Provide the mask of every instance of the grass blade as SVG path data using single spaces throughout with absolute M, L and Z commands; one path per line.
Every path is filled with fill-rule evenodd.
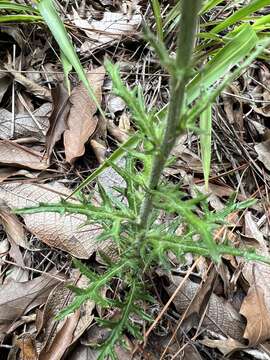
M 39 22 L 43 21 L 43 18 L 41 16 L 31 15 L 23 15 L 19 14 L 17 15 L 4 15 L 0 16 L 0 23 L 19 22 L 21 23 L 26 22 Z
M 85 74 L 84 70 L 76 53 L 64 25 L 55 8 L 52 0 L 41 0 L 37 5 L 39 10 L 47 25 L 52 33 L 60 48 L 63 53 L 73 67 L 77 73 L 79 78 L 82 82 L 88 91 L 90 97 L 94 102 L 103 117 L 105 118 L 105 116 L 91 86 L 90 85 Z
M 210 10 L 216 6 L 220 3 L 224 1 L 225 0 L 209 0 L 205 2 L 203 7 L 201 11 L 200 10 L 200 14 L 206 13 L 206 12 Z
M 161 12 L 159 0 L 151 0 L 152 11 L 153 11 L 155 19 L 157 31 L 158 40 L 163 41 L 163 24 Z
M 213 33 L 218 33 L 223 30 L 232 25 L 244 19 L 244 18 L 268 5 L 270 5 L 270 1 L 268 0 L 255 0 L 246 6 L 241 8 L 219 24 L 210 31 Z
M 203 168 L 205 184 L 206 189 L 208 190 L 209 179 L 211 160 L 211 141 L 212 135 L 211 137 L 212 131 L 212 107 L 210 104 L 205 111 L 201 114 L 200 119 L 200 143 L 201 153 Z

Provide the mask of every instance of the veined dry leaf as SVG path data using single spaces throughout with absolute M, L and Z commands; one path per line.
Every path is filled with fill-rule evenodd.
M 43 170 L 47 168 L 48 164 L 43 158 L 41 154 L 31 149 L 9 140 L 0 140 L 0 163 L 13 166 L 24 167 L 36 170 Z
M 123 37 L 134 36 L 134 34 L 140 25 L 142 21 L 142 16 L 139 14 L 134 14 L 130 17 L 120 12 L 104 12 L 103 19 L 99 20 L 91 19 L 91 21 L 89 22 L 80 18 L 77 12 L 73 8 L 73 22 L 76 27 L 81 28 L 86 34 L 90 40 L 87 45 L 87 50 L 92 50 L 99 47 L 107 45 L 111 46 L 113 42 L 118 41 Z M 83 51 L 83 46 L 81 50 Z
M 2 224 L 6 233 L 15 243 L 16 244 L 25 248 L 30 248 L 27 245 L 26 237 L 24 228 L 22 224 L 18 219 L 15 214 L 12 214 L 9 208 L 3 203 L 4 204 L 0 204 L 0 221 Z
M 70 109 L 69 95 L 63 84 L 59 83 L 56 88 L 52 90 L 53 110 L 51 114 L 49 119 L 50 125 L 46 135 L 46 149 L 47 155 L 49 158 L 57 141 L 59 141 L 63 133 L 67 128 L 67 117 L 69 113 Z
M 2 99 L 6 92 L 9 86 L 11 85 L 12 81 L 11 77 L 9 76 L 4 72 L 0 72 L 0 101 L 1 103 Z
M 244 337 L 247 338 L 251 346 L 261 343 L 270 338 L 270 284 L 266 279 L 270 279 L 270 266 L 257 262 L 245 262 L 242 272 L 243 276 L 250 286 L 247 295 L 244 300 L 241 307 L 240 312 L 247 320 L 247 325 L 245 329 Z M 246 232 L 249 237 L 253 237 L 258 243 L 258 253 L 265 256 L 269 256 L 269 252 L 263 237 L 254 221 L 250 212 L 246 212 L 245 218 L 246 228 L 249 230 Z
M 35 307 L 45 302 L 50 292 L 55 285 L 60 281 L 47 275 L 43 275 L 32 280 L 25 282 L 18 282 L 12 281 L 4 285 L 0 285 L 0 336 L 7 332 L 14 321 L 19 320 L 20 317 Z
M 14 77 L 14 80 L 24 86 L 26 90 L 37 97 L 50 101 L 51 101 L 51 93 L 49 89 L 40 85 L 37 84 L 26 77 L 19 72 L 13 69 L 13 67 L 9 64 L 5 64 L 4 66 L 7 71 Z
M 49 125 L 48 116 L 51 110 L 51 103 L 45 103 L 39 108 L 34 111 L 33 114 L 34 119 L 28 114 L 16 114 L 15 119 L 14 132 L 13 136 L 16 138 L 27 137 L 31 136 L 38 140 L 44 140 L 43 132 L 45 133 L 47 130 Z M 10 139 L 12 134 L 11 135 L 12 121 L 12 113 L 5 109 L 0 109 L 0 139 Z
M 96 238 L 100 233 L 100 224 L 91 224 L 83 226 L 87 220 L 86 216 L 78 214 L 64 214 L 44 212 L 45 213 L 25 214 L 21 214 L 24 220 L 27 228 L 42 241 L 50 246 L 55 247 L 67 252 L 76 257 L 81 258 L 89 258 L 93 253 L 99 249 L 103 251 L 116 251 L 109 247 L 109 242 L 97 242 Z M 7 204 L 11 209 L 37 206 L 40 202 L 47 203 L 53 203 L 60 202 L 61 199 L 71 194 L 70 190 L 56 182 L 48 185 L 40 186 L 36 184 L 22 184 L 13 182 L 11 183 L 4 183 L 0 184 L 0 196 Z
M 215 340 L 207 338 L 204 339 L 199 342 L 206 346 L 212 348 L 218 348 L 224 356 L 227 356 L 233 352 L 240 350 L 243 350 L 247 348 L 247 346 L 234 339 L 231 338 L 223 340 Z
M 67 162 L 72 163 L 79 157 L 83 155 L 85 151 L 84 145 L 94 132 L 98 122 L 98 118 L 93 115 L 97 112 L 97 107 L 93 100 L 89 98 L 88 92 L 84 85 L 81 82 L 72 92 L 70 97 L 71 107 L 67 122 L 68 128 L 64 134 L 64 142 L 66 158 Z M 87 75 L 88 80 L 92 87 L 97 100 L 100 103 L 102 99 L 102 85 L 104 81 L 105 73 L 104 67 L 100 67 L 93 70 Z
M 43 311 L 41 324 L 37 327 L 43 344 L 39 360 L 43 360 L 60 359 L 63 354 L 68 347 L 75 342 L 90 325 L 94 317 L 92 313 L 95 306 L 95 303 L 89 300 L 83 304 L 81 310 L 74 313 L 70 318 L 66 318 L 60 321 L 55 321 L 55 316 L 65 307 L 72 302 L 74 295 L 66 286 L 66 284 L 60 284 L 51 292 Z M 81 288 L 86 287 L 89 283 L 88 279 L 82 275 L 75 285 Z M 65 335 L 65 341 L 61 338 Z M 72 318 L 71 322 L 67 321 Z
M 254 148 L 258 155 L 258 159 L 262 162 L 267 169 L 270 170 L 270 139 L 266 141 L 258 144 L 257 143 Z
M 229 302 L 214 294 L 212 294 L 209 299 L 208 307 L 204 319 L 202 323 L 202 327 L 212 332 L 235 339 L 240 341 L 242 339 L 245 325 L 244 319 L 232 306 Z M 186 280 L 175 298 L 173 302 L 178 312 L 181 314 L 185 312 L 198 289 L 199 285 L 190 280 Z M 172 295 L 183 278 L 178 276 L 171 276 L 170 278 L 172 281 L 170 285 L 166 289 L 170 297 Z

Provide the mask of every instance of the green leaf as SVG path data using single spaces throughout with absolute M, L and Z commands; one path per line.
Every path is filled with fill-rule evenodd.
M 212 107 L 210 104 L 205 111 L 201 114 L 200 119 L 200 143 L 202 160 L 204 175 L 205 184 L 207 191 L 208 189 L 209 177 L 210 172 L 211 158 L 211 143 L 212 121 Z
M 69 78 L 69 73 L 70 73 L 72 69 L 72 65 L 62 51 L 60 52 L 61 58 L 61 62 L 63 67 L 65 83 L 69 96 L 71 93 L 71 84 Z
M 90 97 L 94 102 L 103 117 L 105 118 L 105 116 L 90 84 L 89 83 L 79 59 L 75 51 L 64 25 L 55 8 L 52 0 L 41 0 L 37 6 L 39 10 L 47 25 L 51 31 L 61 50 L 70 63 L 73 67 L 77 73 L 79 78 L 82 82 L 88 91 Z
M 151 0 L 151 4 L 155 19 L 157 31 L 157 33 L 158 38 L 162 43 L 163 39 L 163 24 L 161 12 L 159 0 Z
M 270 5 L 270 4 L 269 0 L 257 0 L 250 2 L 247 6 L 243 7 L 239 7 L 241 8 L 223 21 L 221 22 L 210 31 L 213 33 L 218 33 L 223 30 L 237 22 L 241 21 L 246 17 L 255 12 L 265 7 L 266 6 Z
M 207 12 L 216 6 L 220 3 L 224 1 L 225 0 L 207 0 L 206 2 L 205 0 L 202 10 L 201 9 L 200 14 L 203 14 Z
M 38 22 L 43 21 L 43 18 L 39 16 L 33 15 L 23 15 L 20 14 L 16 15 L 6 15 L 0 16 L 0 23 L 18 22 L 22 22 L 20 23 L 27 22 Z
M 0 11 L 1 9 L 5 10 L 9 10 L 21 12 L 28 12 L 36 14 L 39 14 L 39 11 L 36 9 L 30 6 L 23 5 L 14 3 L 12 2 L 4 1 L 0 1 Z

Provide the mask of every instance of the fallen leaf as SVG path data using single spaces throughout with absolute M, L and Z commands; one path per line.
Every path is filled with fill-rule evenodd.
M 17 346 L 20 350 L 20 359 L 23 360 L 38 360 L 37 350 L 36 349 L 34 336 L 33 335 L 28 333 L 24 333 L 20 338 L 16 340 L 16 344 Z
M 264 164 L 265 167 L 269 170 L 270 170 L 270 139 L 268 140 L 260 143 L 254 146 L 255 151 L 257 152 L 259 161 Z
M 270 338 L 270 286 L 268 281 L 266 281 L 270 276 L 270 266 L 261 263 L 249 261 L 244 264 L 242 271 L 242 275 L 249 284 L 248 292 L 241 306 L 240 312 L 247 320 L 244 336 L 249 341 L 249 345 L 252 346 L 261 343 Z M 246 233 L 247 236 L 251 237 L 257 241 L 257 253 L 265 256 L 269 256 L 268 249 L 263 237 L 254 221 L 250 212 L 245 213 Z
M 0 168 L 0 183 L 14 176 L 24 176 L 30 178 L 34 178 L 37 176 L 36 173 L 31 172 L 27 170 L 22 169 L 18 169 L 10 167 L 6 167 L 8 168 Z
M 20 317 L 28 312 L 35 307 L 45 302 L 50 292 L 55 285 L 59 283 L 59 280 L 45 274 L 27 282 L 20 282 L 10 281 L 8 284 L 0 285 L 0 337 L 4 336 L 4 333 L 8 332 L 9 329 L 14 321 L 19 320 Z
M 53 110 L 49 118 L 50 125 L 46 135 L 46 152 L 49 158 L 57 141 L 59 141 L 62 135 L 67 128 L 67 117 L 69 113 L 70 109 L 69 95 L 63 84 L 59 83 L 56 88 L 52 89 Z
M 100 20 L 91 19 L 89 23 L 87 20 L 81 19 L 75 9 L 73 9 L 73 19 L 72 21 L 76 27 L 81 28 L 90 40 L 87 45 L 88 51 L 102 46 L 109 45 L 111 46 L 115 41 L 118 41 L 124 37 L 128 37 L 130 35 L 134 36 L 134 34 L 140 25 L 142 21 L 142 16 L 139 14 L 134 14 L 130 17 L 120 12 L 109 12 L 105 11 L 102 19 Z M 83 47 L 80 49 L 83 51 Z
M 14 70 L 12 66 L 9 64 L 5 64 L 4 66 L 8 73 L 12 75 L 15 81 L 19 83 L 24 86 L 25 89 L 30 93 L 39 98 L 51 101 L 51 93 L 49 89 L 40 85 L 29 79 L 23 75 L 18 71 Z
M 39 360 L 44 360 L 61 359 L 61 357 L 68 347 L 74 343 L 90 325 L 94 318 L 92 313 L 95 306 L 95 303 L 90 300 L 86 301 L 82 306 L 80 310 L 76 312 L 69 317 L 59 321 L 55 321 L 55 316 L 65 307 L 72 302 L 74 295 L 66 286 L 66 284 L 59 284 L 50 294 L 44 308 L 38 329 L 39 334 L 38 339 L 41 338 L 43 343 Z M 86 287 L 89 283 L 88 279 L 82 275 L 76 283 L 76 286 L 82 288 Z M 63 336 L 65 337 L 65 341 L 63 341 Z
M 87 90 L 81 82 L 72 92 L 70 97 L 71 107 L 67 122 L 68 129 L 64 132 L 64 142 L 66 158 L 67 162 L 72 163 L 79 157 L 83 155 L 85 151 L 84 145 L 94 132 L 98 122 L 98 118 L 93 115 L 97 112 L 97 107 L 94 101 L 90 98 Z M 87 75 L 88 80 L 92 87 L 97 100 L 100 103 L 102 99 L 102 85 L 104 81 L 105 73 L 104 67 L 100 67 L 93 70 Z
M 25 248 L 29 248 L 29 246 L 27 243 L 26 236 L 24 228 L 22 224 L 18 219 L 15 214 L 12 214 L 10 210 L 6 205 L 1 203 L 0 206 L 0 220 L 8 237 L 17 245 Z
M 206 329 L 211 332 L 232 338 L 240 341 L 242 339 L 245 325 L 244 319 L 232 306 L 229 302 L 218 296 L 213 293 L 210 297 L 206 313 L 202 323 L 202 328 Z M 173 301 L 177 311 L 181 314 L 185 312 L 194 296 L 197 292 L 200 285 L 187 279 Z M 171 276 L 171 283 L 166 289 L 170 297 L 172 295 L 183 278 L 178 276 Z
M 37 170 L 43 170 L 47 168 L 49 164 L 43 159 L 43 155 L 27 147 L 21 145 L 15 142 L 8 140 L 0 140 L 0 163 L 13 166 L 24 167 Z
M 50 246 L 63 250 L 78 258 L 89 258 L 93 253 L 99 249 L 106 252 L 112 252 L 111 255 L 115 254 L 115 249 L 111 248 L 108 242 L 97 242 L 96 238 L 100 233 L 101 229 L 99 224 L 94 224 L 84 225 L 87 219 L 86 216 L 78 214 L 64 214 L 44 212 L 45 213 L 26 214 L 22 214 L 27 229 L 41 240 Z M 0 196 L 7 204 L 11 209 L 37 206 L 40 202 L 47 203 L 53 203 L 60 202 L 62 199 L 71 194 L 71 190 L 56 182 L 42 186 L 35 184 L 22 184 L 13 182 L 11 183 L 4 183 L 0 184 Z
M 32 116 L 28 114 L 16 114 L 15 117 L 14 128 L 14 132 L 13 137 L 17 139 L 24 137 L 33 137 L 38 140 L 44 140 L 44 134 L 47 130 L 49 125 L 48 116 L 51 110 L 51 104 L 49 103 L 44 104 L 33 112 Z M 11 133 L 12 125 L 12 113 L 5 109 L 0 109 L 0 139 L 10 139 L 12 135 Z
M 12 81 L 11 77 L 9 76 L 4 72 L 0 72 L 0 102 L 2 101 L 3 97 L 5 94 L 9 86 L 11 85 Z
M 234 339 L 230 338 L 222 340 L 216 339 L 218 340 L 208 339 L 210 338 L 206 338 L 202 340 L 200 340 L 200 343 L 208 347 L 213 348 L 218 348 L 224 356 L 227 356 L 231 354 L 236 351 L 243 350 L 247 348 L 247 346 Z

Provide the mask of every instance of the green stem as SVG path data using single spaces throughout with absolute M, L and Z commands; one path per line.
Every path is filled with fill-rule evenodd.
M 185 87 L 188 80 L 190 62 L 191 62 L 196 30 L 198 14 L 202 0 L 188 0 L 183 2 L 182 7 L 182 16 L 180 20 L 180 28 L 177 40 L 176 67 L 178 72 L 172 78 L 170 88 L 171 98 L 168 113 L 167 122 L 162 142 L 157 155 L 155 156 L 150 177 L 149 186 L 148 184 L 149 191 L 146 195 L 141 208 L 139 226 L 143 229 L 147 228 L 150 216 L 153 208 L 152 197 L 152 190 L 155 190 L 158 184 L 167 160 L 179 134 L 179 126 L 184 129 L 184 124 L 181 124 L 181 114 L 184 101 L 185 91 Z

